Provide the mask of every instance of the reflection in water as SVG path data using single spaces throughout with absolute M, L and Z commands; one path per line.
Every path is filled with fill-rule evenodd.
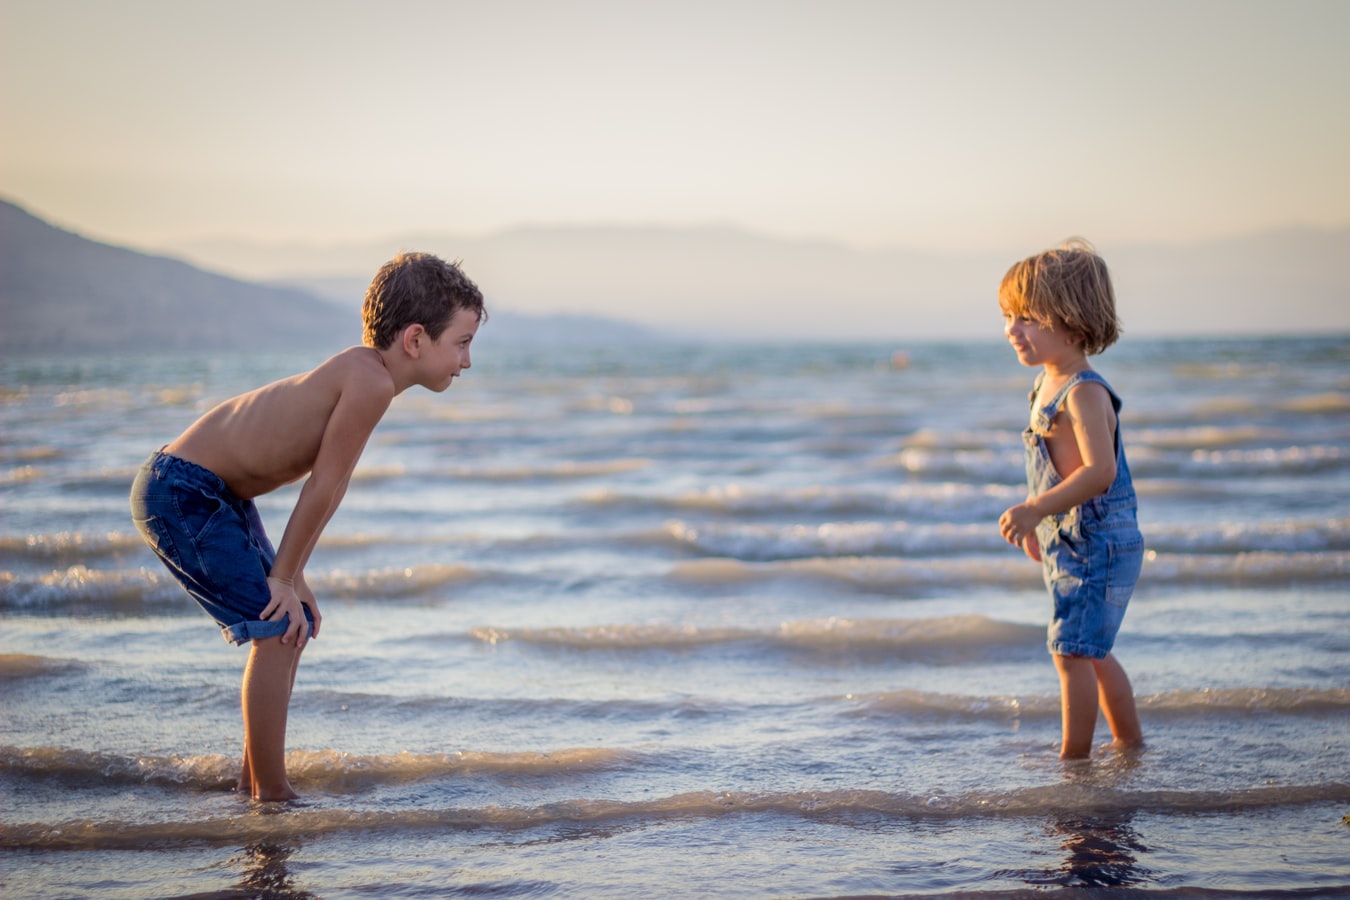
M 242 859 L 245 871 L 238 887 L 250 896 L 267 900 L 317 900 L 317 895 L 295 886 L 286 862 L 296 848 L 272 842 L 260 842 L 244 848 Z
M 1029 884 L 1098 887 L 1120 887 L 1138 884 L 1149 879 L 1150 872 L 1138 864 L 1135 854 L 1148 851 L 1130 824 L 1133 813 L 1122 814 L 1090 817 L 1061 815 L 1052 819 L 1048 826 L 1060 836 L 1064 859 L 1060 866 L 1038 873 L 1030 873 L 1026 880 Z

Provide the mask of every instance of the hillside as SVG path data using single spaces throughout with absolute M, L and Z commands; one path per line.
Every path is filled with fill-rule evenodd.
M 229 277 L 178 260 L 93 241 L 51 225 L 14 204 L 0 201 L 0 352 L 182 350 L 223 351 L 254 349 L 337 349 L 361 341 L 360 306 L 369 279 L 387 255 L 361 275 L 300 283 L 265 283 Z M 636 324 L 596 316 L 562 313 L 531 315 L 499 310 L 487 289 L 491 324 L 480 332 L 479 342 L 492 346 L 625 343 L 658 340 L 658 335 Z
M 0 350 L 7 352 L 280 349 L 339 348 L 360 340 L 359 315 L 296 289 L 247 282 L 204 271 L 186 263 L 96 242 L 50 225 L 13 204 L 0 201 Z

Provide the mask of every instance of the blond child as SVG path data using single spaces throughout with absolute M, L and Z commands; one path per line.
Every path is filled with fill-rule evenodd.
M 1100 704 L 1118 748 L 1141 747 L 1143 738 L 1130 681 L 1111 650 L 1143 561 L 1143 540 L 1136 522 L 1137 501 L 1119 432 L 1120 398 L 1088 363 L 1088 356 L 1102 352 L 1120 336 L 1113 290 L 1106 264 L 1088 243 L 1075 239 L 1061 247 L 1032 256 L 1010 267 L 998 291 L 1006 335 L 1022 365 L 1042 367 L 1031 393 L 1031 423 L 1024 433 L 1029 499 L 1004 511 L 999 522 L 1002 536 L 1042 564 L 1045 582 L 1055 605 L 1047 640 L 1061 683 L 1062 732 L 1061 759 L 1089 757 Z
M 428 254 L 401 254 L 380 269 L 367 291 L 363 306 L 364 346 L 345 349 L 312 370 L 277 381 L 219 404 L 146 461 L 139 471 L 131 492 L 132 518 L 148 545 L 222 630 L 226 642 L 252 645 L 241 688 L 245 744 L 238 789 L 259 801 L 296 799 L 285 768 L 285 737 L 288 706 L 301 651 L 319 632 L 321 615 L 303 571 L 321 533 L 338 506 L 367 440 L 397 394 L 416 384 L 439 393 L 471 365 L 469 346 L 485 314 L 480 290 L 455 266 Z M 305 478 L 278 547 L 274 551 L 256 510 L 253 498 Z

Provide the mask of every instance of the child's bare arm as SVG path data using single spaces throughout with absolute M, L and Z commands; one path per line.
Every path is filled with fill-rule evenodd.
M 347 377 L 325 428 L 313 467 L 301 490 L 280 542 L 269 582 L 273 592 L 272 601 L 264 611 L 263 618 L 277 619 L 289 614 L 291 627 L 283 637 L 283 644 L 299 634 L 301 647 L 308 637 L 301 634 L 304 620 L 300 594 L 294 588 L 321 533 L 343 497 L 351 475 L 369 437 L 392 401 L 394 392 L 392 380 L 362 378 L 360 371 L 353 371 Z M 313 596 L 306 587 L 304 592 L 313 611 Z
M 1073 471 L 1061 474 L 1062 480 L 1053 488 L 1005 511 L 1000 519 L 1000 530 L 1007 541 L 1020 546 L 1028 534 L 1033 534 L 1036 526 L 1045 517 L 1063 513 L 1106 491 L 1115 479 L 1114 413 L 1108 392 L 1098 384 L 1083 384 L 1069 392 L 1061 415 L 1065 416 L 1081 462 Z

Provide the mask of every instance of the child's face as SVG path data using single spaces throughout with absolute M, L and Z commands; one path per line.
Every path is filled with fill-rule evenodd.
M 462 308 L 455 313 L 450 323 L 435 341 L 429 341 L 424 357 L 425 387 L 436 392 L 444 391 L 462 371 L 471 367 L 470 344 L 479 327 L 480 321 L 476 313 Z
M 1049 326 L 1023 315 L 1015 315 L 1004 309 L 1004 334 L 1017 354 L 1019 361 L 1025 366 L 1061 366 L 1079 360 L 1083 355 L 1080 343 L 1076 337 L 1063 329 Z

